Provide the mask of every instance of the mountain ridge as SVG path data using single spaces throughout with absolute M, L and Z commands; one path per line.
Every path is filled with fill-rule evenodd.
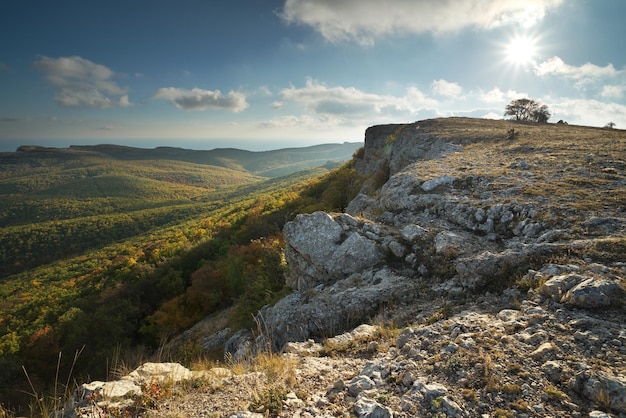
M 312 167 L 321 166 L 329 162 L 345 161 L 350 159 L 361 143 L 345 142 L 340 144 L 322 144 L 305 147 L 295 147 L 264 151 L 251 151 L 234 148 L 218 148 L 210 150 L 196 150 L 174 147 L 141 148 L 110 144 L 90 145 L 72 145 L 68 148 L 61 148 L 34 146 L 20 146 L 15 153 L 0 153 L 0 161 L 8 161 L 30 156 L 59 156 L 76 157 L 90 155 L 103 156 L 123 160 L 168 160 L 210 165 L 243 171 L 248 171 L 253 174 L 265 177 L 275 177 Z

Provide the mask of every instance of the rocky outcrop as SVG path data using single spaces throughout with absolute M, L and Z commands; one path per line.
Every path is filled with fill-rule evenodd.
M 585 271 L 564 277 L 550 273 L 549 268 L 536 272 L 530 267 L 572 250 L 584 252 L 602 242 L 604 232 L 624 231 L 625 216 L 588 216 L 584 224 L 586 233 L 583 240 L 574 232 L 579 226 L 567 219 L 556 219 L 551 213 L 557 210 L 544 197 L 528 199 L 518 193 L 520 187 L 540 165 L 535 159 L 532 164 L 510 152 L 505 164 L 513 173 L 503 177 L 492 174 L 494 161 L 464 162 L 466 166 L 480 166 L 471 174 L 458 170 L 459 159 L 477 144 L 501 142 L 506 135 L 476 126 L 474 132 L 460 129 L 466 121 L 454 120 L 447 125 L 445 121 L 423 121 L 412 124 L 376 126 L 366 130 L 364 158 L 357 162 L 358 169 L 369 178 L 359 195 L 348 205 L 347 213 L 337 214 L 319 212 L 298 216 L 284 227 L 286 245 L 285 256 L 290 268 L 286 283 L 296 291 L 272 307 L 264 308 L 260 317 L 274 349 L 280 349 L 286 342 L 331 336 L 365 320 L 384 304 L 405 304 L 425 298 L 458 297 L 488 289 L 502 289 L 512 285 L 516 277 L 527 283 L 542 283 L 541 293 L 566 306 L 588 308 L 596 308 L 619 305 L 623 300 L 624 277 L 610 272 L 613 267 L 607 266 L 602 270 L 580 266 Z M 389 178 L 375 190 L 373 180 L 384 170 Z
M 177 363 L 146 363 L 118 380 L 104 382 L 96 381 L 80 385 L 76 390 L 64 409 L 57 412 L 55 416 L 65 418 L 98 418 L 106 416 L 130 416 L 130 414 L 139 412 L 147 407 L 146 402 L 155 396 L 162 397 L 173 387 L 182 383 L 191 381 L 216 382 L 224 380 L 232 375 L 231 370 L 220 368 L 194 372 Z
M 259 314 L 263 337 L 267 339 L 274 350 L 281 350 L 287 342 L 305 341 L 311 338 L 323 339 L 334 336 L 363 322 L 364 318 L 373 316 L 387 305 L 406 303 L 414 299 L 419 291 L 420 281 L 402 276 L 388 269 L 370 270 L 355 273 L 330 285 L 323 284 L 303 292 L 294 292 L 270 307 L 265 307 Z
M 314 287 L 321 283 L 331 283 L 344 278 L 353 273 L 359 273 L 380 264 L 383 260 L 383 255 L 390 244 L 382 239 L 380 226 L 363 220 L 358 220 L 348 214 L 338 214 L 332 215 L 321 212 L 317 212 L 309 215 L 298 215 L 294 221 L 286 224 L 284 230 L 286 243 L 285 256 L 290 267 L 290 271 L 287 277 L 287 284 L 296 290 L 303 291 Z

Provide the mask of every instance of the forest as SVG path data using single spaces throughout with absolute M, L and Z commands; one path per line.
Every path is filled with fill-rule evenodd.
M 298 213 L 342 209 L 362 185 L 351 161 L 341 166 L 336 162 L 305 168 L 309 164 L 321 162 L 318 148 L 308 161 L 304 156 L 288 158 L 282 166 L 274 153 L 270 162 L 255 161 L 255 167 L 281 175 L 266 176 L 244 169 L 253 163 L 230 158 L 226 167 L 207 164 L 185 150 L 185 161 L 174 151 L 170 160 L 166 151 L 143 153 L 117 146 L 107 152 L 79 149 L 28 149 L 0 155 L 0 405 L 17 410 L 28 403 L 31 383 L 42 393 L 51 388 L 58 375 L 71 373 L 76 382 L 106 378 L 113 358 L 149 357 L 161 344 L 211 313 L 230 308 L 230 326 L 238 328 L 252 325 L 253 314 L 265 304 L 272 303 L 285 294 L 282 225 Z M 355 153 L 356 144 L 344 144 L 344 152 Z

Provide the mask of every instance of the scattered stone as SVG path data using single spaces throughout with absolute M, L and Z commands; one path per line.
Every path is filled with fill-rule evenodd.
M 556 350 L 556 348 L 553 343 L 547 342 L 542 344 L 536 349 L 536 350 L 531 353 L 530 354 L 530 355 L 533 359 L 538 360 L 551 356 Z
M 442 185 L 446 185 L 451 184 L 455 181 L 455 178 L 451 176 L 444 176 L 429 180 L 422 183 L 421 187 L 423 191 L 428 192 L 432 191 L 438 187 Z
M 367 397 L 362 394 L 360 394 L 354 406 L 354 410 L 358 417 L 363 418 L 391 418 L 393 415 L 392 411 L 388 408 L 380 404 L 374 400 Z
M 570 289 L 562 299 L 562 302 L 573 307 L 584 308 L 591 308 L 589 309 L 604 307 L 611 305 L 612 299 L 622 295 L 622 290 L 618 284 L 614 282 L 605 280 L 598 280 L 593 278 L 589 278 Z
M 611 376 L 602 371 L 594 372 L 586 369 L 570 379 L 569 383 L 569 387 L 592 401 L 608 406 L 612 410 L 619 413 L 626 413 L 626 377 L 622 376 Z
M 542 369 L 549 381 L 553 383 L 559 383 L 561 379 L 563 367 L 560 362 L 554 361 L 547 361 L 542 365 Z

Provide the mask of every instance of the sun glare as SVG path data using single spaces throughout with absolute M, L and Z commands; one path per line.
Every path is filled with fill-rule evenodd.
M 506 56 L 508 61 L 516 65 L 524 65 L 533 62 L 537 51 L 537 48 L 535 39 L 528 37 L 518 37 L 511 39 L 506 47 Z

